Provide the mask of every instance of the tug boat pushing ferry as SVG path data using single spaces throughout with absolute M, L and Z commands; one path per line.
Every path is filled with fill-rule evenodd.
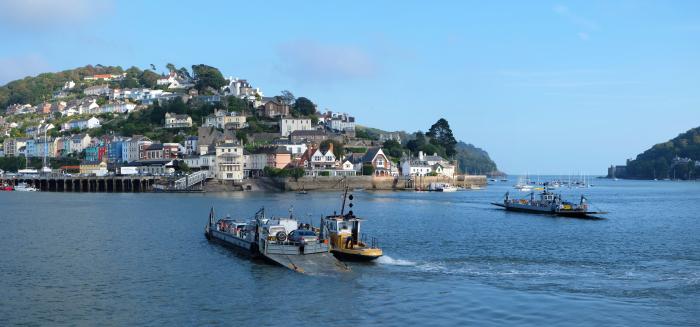
M 377 241 L 374 237 L 367 241 L 361 231 L 361 227 L 362 219 L 354 215 L 352 209 L 353 205 L 351 201 L 347 206 L 351 209 L 345 214 L 346 199 L 352 201 L 354 198 L 352 194 L 348 195 L 348 188 L 346 187 L 343 197 L 340 214 L 334 213 L 321 219 L 321 239 L 329 239 L 331 247 L 331 252 L 339 259 L 343 261 L 372 261 L 384 255 L 382 251 L 378 246 Z
M 543 192 L 539 194 L 539 199 L 535 199 L 535 193 L 532 192 L 529 199 L 514 199 L 510 197 L 508 191 L 505 195 L 502 203 L 491 203 L 494 205 L 505 208 L 504 210 L 530 213 L 545 214 L 568 217 L 579 218 L 589 218 L 593 219 L 600 218 L 591 215 L 600 214 L 605 214 L 608 212 L 596 211 L 590 211 L 587 199 L 582 195 L 578 204 L 562 200 L 561 195 L 549 191 L 545 188 Z
M 238 250 L 254 258 L 261 258 L 288 268 L 297 272 L 309 274 L 324 274 L 349 271 L 346 265 L 340 262 L 329 252 L 330 248 L 326 241 L 320 240 L 309 224 L 300 224 L 294 217 L 266 218 L 264 208 L 260 209 L 250 221 L 239 220 L 228 217 L 216 220 L 214 211 L 212 207 L 209 216 L 209 221 L 205 228 L 205 235 L 207 239 Z

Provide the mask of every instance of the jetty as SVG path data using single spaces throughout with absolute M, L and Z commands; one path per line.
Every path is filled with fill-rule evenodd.
M 0 185 L 5 185 L 16 186 L 20 184 L 24 184 L 33 186 L 41 191 L 48 192 L 95 192 L 112 193 L 127 192 L 131 193 L 148 192 L 152 192 L 158 178 L 155 176 L 142 176 L 138 175 L 118 176 L 70 176 L 55 174 L 46 174 L 48 175 L 24 176 L 4 176 L 0 177 Z

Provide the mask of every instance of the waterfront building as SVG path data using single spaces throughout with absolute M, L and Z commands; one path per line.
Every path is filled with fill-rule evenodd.
M 124 143 L 122 150 L 122 158 L 124 162 L 130 162 L 142 159 L 142 154 L 145 148 L 153 143 L 150 139 L 142 135 L 133 135 L 129 140 Z
M 194 170 L 206 170 L 210 171 L 210 173 L 214 170 L 216 162 L 216 157 L 215 153 L 210 153 L 203 155 L 196 155 L 198 154 L 185 156 L 184 155 L 183 160 L 188 167 Z
M 243 166 L 244 160 L 242 147 L 231 140 L 227 140 L 224 142 L 216 145 L 216 164 L 215 175 L 216 179 L 223 181 L 241 181 L 243 178 Z
M 417 158 L 413 158 L 406 156 L 402 157 L 400 165 L 401 169 L 401 175 L 406 176 L 425 176 L 433 173 L 440 176 L 453 177 L 455 173 L 455 167 L 452 163 L 438 155 L 436 153 L 432 155 L 426 155 L 421 151 L 420 151 Z
M 373 147 L 363 154 L 354 154 L 348 159 L 354 166 L 355 171 L 362 173 L 363 165 L 369 165 L 373 167 L 375 177 L 376 176 L 392 176 L 392 164 L 391 162 L 380 147 Z
M 103 161 L 87 161 L 87 160 L 80 163 L 79 170 L 80 174 L 89 175 L 104 176 L 108 174 L 107 163 Z

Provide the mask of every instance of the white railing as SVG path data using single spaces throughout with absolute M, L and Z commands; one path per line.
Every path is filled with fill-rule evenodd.
M 179 179 L 174 182 L 174 189 L 180 190 L 184 190 L 204 181 L 205 180 L 212 177 L 209 170 L 201 170 L 203 171 L 198 171 L 185 176 Z

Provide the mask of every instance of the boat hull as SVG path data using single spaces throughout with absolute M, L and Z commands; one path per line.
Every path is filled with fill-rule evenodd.
M 492 203 L 492 204 L 503 208 L 508 211 L 527 213 L 537 214 L 552 215 L 556 216 L 573 218 L 592 219 L 603 219 L 599 217 L 592 216 L 592 214 L 602 214 L 602 212 L 573 211 L 559 211 L 549 208 L 545 207 L 517 206 L 509 205 L 505 205 L 501 203 Z
M 300 273 L 309 274 L 329 274 L 337 272 L 345 272 L 350 270 L 348 266 L 342 263 L 332 256 L 326 244 L 308 244 L 302 247 L 295 245 L 268 244 L 267 248 L 260 250 L 256 242 L 248 241 L 230 234 L 214 230 L 205 231 L 205 237 L 210 241 L 219 244 L 255 259 L 262 259 L 270 264 L 279 265 Z
M 358 262 L 367 262 L 375 260 L 383 255 L 381 251 L 375 252 L 368 252 L 364 253 L 360 252 L 350 252 L 339 250 L 331 250 L 332 254 L 339 260 L 343 261 Z
M 231 249 L 248 256 L 252 258 L 257 258 L 262 257 L 258 250 L 256 243 L 245 240 L 226 233 L 221 232 L 214 230 L 210 230 L 207 232 L 205 232 L 205 237 L 210 241 Z

